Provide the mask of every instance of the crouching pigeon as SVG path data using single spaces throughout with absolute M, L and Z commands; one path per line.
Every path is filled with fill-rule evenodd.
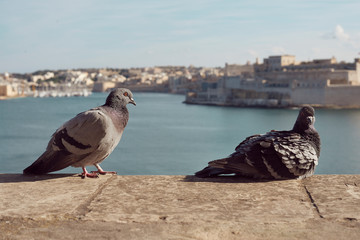
M 216 160 L 209 162 L 207 167 L 202 170 L 195 173 L 196 177 L 213 177 L 224 174 L 233 174 L 255 178 L 278 179 L 301 179 L 313 175 L 316 166 L 320 155 L 320 137 L 314 126 L 315 119 L 314 110 L 311 106 L 305 106 L 300 109 L 299 114 L 292 130 L 288 131 L 272 131 L 262 135 L 254 135 L 247 138 L 235 148 L 235 152 L 226 158 Z
M 116 172 L 108 172 L 103 170 L 99 165 L 116 147 L 120 140 L 129 118 L 129 114 L 126 105 L 129 103 L 136 105 L 130 90 L 123 88 L 119 88 L 112 91 L 108 96 L 104 105 L 86 111 L 79 114 L 62 125 L 52 136 L 48 144 L 46 151 L 31 165 L 22 172 L 25 174 L 44 174 L 60 170 L 69 166 L 78 167 L 82 167 L 83 172 L 80 176 L 84 177 L 96 177 L 100 174 L 104 174 L 109 173 L 116 174 Z M 90 165 L 94 165 L 98 171 L 88 173 L 85 167 Z

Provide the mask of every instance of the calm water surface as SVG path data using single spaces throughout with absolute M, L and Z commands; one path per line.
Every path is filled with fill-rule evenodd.
M 298 114 L 298 110 L 284 109 L 266 109 L 236 108 L 190 105 L 183 104 L 184 96 L 177 95 L 150 93 L 135 93 L 134 96 L 137 106 L 129 105 L 130 119 L 119 145 L 114 151 L 101 165 L 106 170 L 114 170 L 123 175 L 170 174 L 191 174 L 205 166 L 208 161 L 227 156 L 234 150 L 235 146 L 246 137 L 257 133 L 264 133 L 272 129 L 281 130 L 291 129 Z M 25 98 L 0 101 L 0 173 L 19 173 L 43 153 L 52 134 L 60 125 L 82 111 L 103 104 L 107 95 L 106 93 L 95 93 L 89 97 L 85 98 L 78 97 L 64 98 Z M 333 110 L 317 109 L 315 126 L 320 134 L 322 142 L 322 148 L 319 165 L 315 174 L 360 174 L 360 110 Z M 68 173 L 77 173 L 81 170 L 70 167 L 59 172 Z

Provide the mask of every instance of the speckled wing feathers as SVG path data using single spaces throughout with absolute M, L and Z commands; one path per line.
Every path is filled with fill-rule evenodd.
M 263 135 L 256 135 L 248 137 L 236 147 L 236 151 L 227 158 L 213 161 L 209 163 L 211 167 L 234 171 L 236 174 L 261 178 L 273 178 L 277 179 L 298 178 L 313 174 L 314 168 L 318 161 L 318 157 L 315 150 L 311 144 L 299 134 L 289 131 L 281 131 L 277 132 L 273 131 Z
M 316 165 L 318 165 L 318 157 L 314 148 L 308 141 L 303 138 L 298 134 L 293 134 L 281 137 L 276 137 L 274 140 L 274 148 L 277 153 L 281 158 L 282 162 L 293 175 L 298 176 L 302 176 L 308 172 L 312 174 Z

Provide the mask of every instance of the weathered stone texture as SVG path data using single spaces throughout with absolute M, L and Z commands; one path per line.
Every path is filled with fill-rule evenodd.
M 227 177 L 207 179 L 201 179 L 191 176 L 101 176 L 97 179 L 82 179 L 78 176 L 55 174 L 35 177 L 12 174 L 0 174 L 0 239 L 73 239 L 79 237 L 99 237 L 107 239 L 282 239 L 356 239 L 360 237 L 360 175 L 319 175 L 303 180 L 269 181 L 253 181 L 248 179 Z

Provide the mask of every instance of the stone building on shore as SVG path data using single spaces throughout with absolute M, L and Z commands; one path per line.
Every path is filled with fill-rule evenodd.
M 218 81 L 216 86 L 207 89 L 203 92 L 192 92 L 187 94 L 186 103 L 239 106 L 278 107 L 289 107 L 309 104 L 320 107 L 360 108 L 360 59 L 356 59 L 351 63 L 342 62 L 338 63 L 335 58 L 314 60 L 309 62 L 296 62 L 295 56 L 289 55 L 284 55 L 280 56 L 272 56 L 265 58 L 262 64 L 258 62 L 250 66 L 254 71 L 249 71 L 248 65 L 238 65 L 238 73 L 234 74 L 236 66 L 232 65 L 230 72 L 226 70 L 230 68 L 226 64 L 225 68 L 225 76 Z

